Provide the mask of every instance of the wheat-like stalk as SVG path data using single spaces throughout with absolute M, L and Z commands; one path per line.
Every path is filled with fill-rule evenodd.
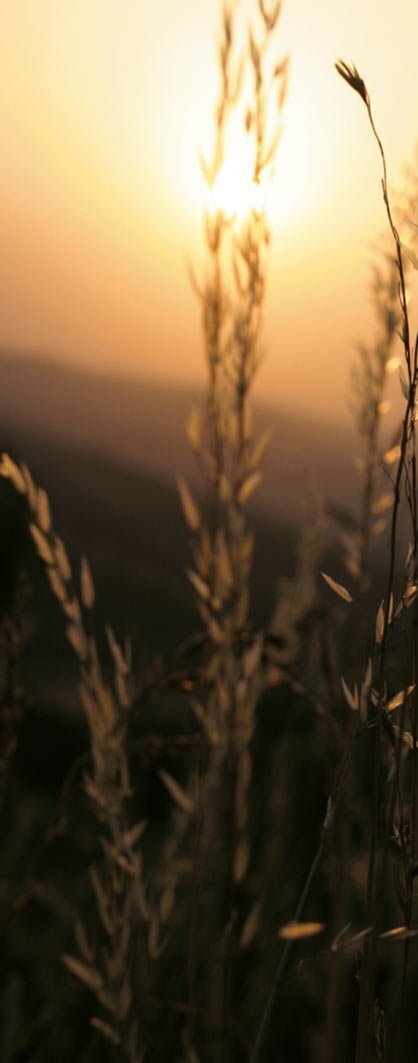
M 394 457 L 397 464 L 393 485 L 393 500 L 391 521 L 389 561 L 386 594 L 377 617 L 375 636 L 375 685 L 371 691 L 372 705 L 369 718 L 373 727 L 372 778 L 372 817 L 367 890 L 367 914 L 373 929 L 365 944 L 361 983 L 356 1055 L 356 1063 L 366 1063 L 378 1040 L 373 1010 L 383 888 L 388 858 L 388 840 L 393 820 L 402 772 L 401 754 L 407 708 L 411 698 L 412 742 L 413 769 L 410 796 L 410 845 L 407 849 L 402 842 L 404 864 L 407 876 L 411 882 L 410 868 L 414 866 L 416 845 L 417 774 L 416 768 L 417 698 L 415 681 L 417 640 L 415 621 L 411 636 L 406 635 L 409 653 L 405 688 L 388 701 L 387 688 L 388 681 L 387 668 L 388 648 L 396 622 L 405 616 L 404 625 L 407 632 L 406 610 L 415 600 L 417 565 L 417 491 L 415 441 L 416 394 L 418 383 L 418 335 L 413 342 L 406 290 L 406 262 L 414 261 L 414 252 L 404 246 L 395 221 L 388 185 L 386 159 L 382 143 L 376 128 L 369 93 L 356 68 L 339 61 L 337 71 L 360 96 L 365 104 L 370 125 L 380 153 L 382 164 L 382 192 L 394 248 L 397 278 L 399 332 L 403 346 L 405 378 L 404 382 L 405 406 L 400 442 Z M 406 500 L 412 527 L 412 540 L 405 581 L 399 598 L 395 602 L 395 570 L 397 554 L 400 508 L 403 495 Z M 388 734 L 394 749 L 396 766 L 389 798 L 385 800 L 383 733 Z M 402 709 L 397 741 L 386 722 L 388 709 Z M 404 904 L 405 917 L 409 926 L 412 912 L 411 891 L 407 886 Z M 401 999 L 401 1016 L 405 991 L 408 951 L 406 943 Z M 398 1048 L 400 1052 L 402 1021 L 399 1025 Z
M 254 730 L 256 705 L 265 682 L 262 663 L 264 642 L 262 634 L 249 634 L 249 587 L 254 541 L 247 517 L 247 505 L 261 479 L 260 465 L 269 441 L 269 433 L 254 441 L 251 425 L 250 397 L 261 356 L 261 330 L 266 281 L 266 258 L 270 237 L 266 214 L 251 208 L 241 226 L 218 209 L 205 220 L 208 272 L 204 284 L 192 279 L 201 306 L 204 344 L 208 376 L 207 422 L 194 410 L 187 426 L 190 443 L 211 485 L 212 507 L 205 516 L 184 480 L 179 485 L 184 514 L 191 534 L 194 564 L 189 574 L 212 647 L 196 712 L 211 741 L 213 754 L 197 776 L 197 804 L 201 811 L 195 834 L 202 841 L 203 792 L 211 792 L 212 826 L 206 823 L 206 833 L 213 838 L 221 832 L 225 862 L 222 944 L 222 1000 L 214 1003 L 214 1024 L 218 1024 L 217 1011 L 222 1013 L 224 1059 L 231 1050 L 231 1019 L 235 1006 L 235 965 L 243 935 L 243 886 L 250 863 L 249 817 L 249 795 L 252 773 L 251 742 Z M 213 188 L 228 149 L 227 122 L 229 111 L 238 106 L 240 84 L 248 71 L 252 88 L 244 115 L 245 135 L 253 145 L 253 185 L 261 186 L 272 164 L 277 144 L 277 130 L 269 131 L 267 118 L 268 102 L 272 89 L 279 91 L 279 114 L 284 103 L 287 61 L 276 64 L 270 77 L 268 70 L 269 49 L 279 18 L 281 4 L 268 5 L 258 2 L 259 30 L 250 29 L 248 51 L 241 66 L 242 78 L 232 75 L 234 32 L 232 10 L 225 7 L 219 48 L 220 92 L 215 121 L 215 144 L 212 162 L 203 166 L 207 182 Z M 200 862 L 200 844 L 195 850 L 195 863 Z
M 2 455 L 0 470 L 26 498 L 30 515 L 30 531 L 38 554 L 44 564 L 49 582 L 65 618 L 67 637 L 77 657 L 80 677 L 79 692 L 89 729 L 91 749 L 91 770 L 84 775 L 84 787 L 98 821 L 104 860 L 104 872 L 91 868 L 91 880 L 106 941 L 97 953 L 89 943 L 87 934 L 79 919 L 76 925 L 76 936 L 80 957 L 64 956 L 67 967 L 94 992 L 106 1015 L 106 1020 L 99 1018 L 91 1020 L 113 1043 L 119 1045 L 127 1060 L 136 1063 L 142 1058 L 136 979 L 139 922 L 146 926 L 155 951 L 158 934 L 157 915 L 151 912 L 147 897 L 138 845 L 145 827 L 144 821 L 129 826 L 128 808 L 131 791 L 127 742 L 127 728 L 132 697 L 130 648 L 119 645 L 111 628 L 107 628 L 108 643 L 114 668 L 113 690 L 103 676 L 94 634 L 93 613 L 95 594 L 91 570 L 85 558 L 81 564 L 79 593 L 76 588 L 73 572 L 63 541 L 53 529 L 49 502 L 45 491 L 35 485 L 27 467 L 17 465 L 6 455 Z

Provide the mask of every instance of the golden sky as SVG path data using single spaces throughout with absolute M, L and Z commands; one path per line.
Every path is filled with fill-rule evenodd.
M 32 0 L 3 3 L 0 18 L 0 218 L 2 241 L 0 260 L 0 344 L 108 372 L 144 374 L 178 381 L 203 378 L 198 311 L 186 275 L 186 254 L 198 261 L 202 246 L 200 216 L 204 191 L 197 160 L 197 148 L 211 146 L 211 116 L 217 88 L 214 46 L 219 8 L 213 0 Z M 258 381 L 259 394 L 288 407 L 306 405 L 311 413 L 340 415 L 347 405 L 349 367 L 355 341 L 368 333 L 367 266 L 370 243 L 385 222 L 379 187 L 379 159 L 369 133 L 363 104 L 334 73 L 333 62 L 340 56 L 356 64 L 367 83 L 388 157 L 390 178 L 395 181 L 418 136 L 417 64 L 418 0 L 285 0 L 277 41 L 277 58 L 289 50 L 293 58 L 272 206 L 274 224 L 265 330 L 267 354 Z M 241 4 L 244 20 L 256 3 L 246 0 Z

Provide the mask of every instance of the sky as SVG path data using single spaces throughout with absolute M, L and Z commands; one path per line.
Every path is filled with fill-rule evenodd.
M 210 0 L 21 0 L 2 5 L 0 16 L 0 229 L 0 346 L 104 373 L 142 375 L 176 383 L 201 381 L 204 377 L 198 306 L 190 289 L 186 266 L 188 256 L 200 268 L 203 244 L 201 218 L 205 193 L 196 153 L 210 150 L 213 111 L 217 93 L 215 47 L 220 7 Z M 259 374 L 257 393 L 275 404 L 323 417 L 348 417 L 349 373 L 356 341 L 367 338 L 371 325 L 367 288 L 372 243 L 386 224 L 380 189 L 380 164 L 361 100 L 337 77 L 333 65 L 338 56 L 355 63 L 368 85 L 376 119 L 387 152 L 390 182 L 397 182 L 403 163 L 411 157 L 418 135 L 418 94 L 416 84 L 416 42 L 418 38 L 418 4 L 413 0 L 285 0 L 275 44 L 278 58 L 291 53 L 291 75 L 271 201 L 273 233 L 264 329 L 266 355 Z M 239 10 L 243 28 L 256 8 L 255 0 L 242 0 Z

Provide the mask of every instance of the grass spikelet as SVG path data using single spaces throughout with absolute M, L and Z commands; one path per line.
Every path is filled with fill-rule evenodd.
M 93 609 L 95 600 L 95 593 L 93 580 L 89 564 L 86 558 L 82 558 L 81 564 L 80 575 L 81 596 L 82 602 L 86 609 L 89 610 Z

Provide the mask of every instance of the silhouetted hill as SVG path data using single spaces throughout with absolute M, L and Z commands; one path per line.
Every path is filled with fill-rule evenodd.
M 185 436 L 184 426 L 192 404 L 200 398 L 190 387 L 171 388 L 145 380 L 133 380 L 82 373 L 43 361 L 4 352 L 0 357 L 0 425 L 1 445 L 7 447 L 11 432 L 18 447 L 24 432 L 80 449 L 88 453 L 103 456 L 127 468 L 145 471 L 171 484 L 178 470 L 196 473 Z M 353 466 L 353 434 L 344 428 L 316 420 L 303 409 L 293 413 L 258 404 L 253 414 L 256 432 L 270 426 L 273 431 L 272 445 L 264 463 L 264 479 L 257 493 L 257 505 L 273 515 L 297 516 L 301 495 L 307 490 L 317 490 L 322 497 L 347 505 L 355 498 L 356 478 Z
M 175 473 L 193 470 L 183 426 L 195 395 L 187 389 L 167 390 L 156 385 L 79 374 L 43 363 L 11 356 L 0 360 L 0 447 L 25 460 L 50 497 L 56 530 L 62 535 L 77 566 L 83 553 L 90 559 L 97 591 L 97 611 L 99 626 L 110 620 L 119 637 L 131 634 L 140 663 L 152 653 L 169 654 L 199 623 L 193 595 L 183 569 L 190 560 L 188 541 L 175 486 Z M 273 607 L 278 579 L 291 570 L 297 536 L 294 532 L 302 479 L 294 470 L 306 466 L 305 484 L 321 483 L 323 495 L 345 502 L 354 485 L 348 437 L 331 438 L 331 428 L 260 408 L 256 412 L 257 431 L 273 421 L 274 435 L 263 487 L 253 505 L 256 548 L 253 582 L 254 622 L 266 623 Z M 7 605 L 20 557 L 24 556 L 33 587 L 26 635 L 25 683 L 36 705 L 72 711 L 78 702 L 73 655 L 65 640 L 63 620 L 28 540 L 20 499 L 3 483 L 0 498 L 3 516 L 1 531 L 0 582 L 3 607 Z
M 66 542 L 76 573 L 82 554 L 89 558 L 96 585 L 98 622 L 110 621 L 120 637 L 131 634 L 141 662 L 152 653 L 168 654 L 199 625 L 193 594 L 184 571 L 190 560 L 187 535 L 175 486 L 170 486 L 145 473 L 126 468 L 107 458 L 34 435 L 25 429 L 18 433 L 18 439 L 11 430 L 8 439 L 9 449 L 13 456 L 25 455 L 36 481 L 45 487 L 50 498 L 55 528 Z M 3 600 L 9 596 L 18 560 L 23 558 L 32 586 L 25 654 L 26 685 L 43 704 L 58 703 L 69 710 L 77 700 L 75 686 L 76 675 L 72 652 L 66 645 L 63 620 L 26 532 L 22 500 L 5 482 L 0 487 L 0 505 L 3 516 L 0 539 L 1 555 L 7 562 L 0 570 Z M 266 620 L 273 606 L 277 578 L 291 568 L 295 537 L 292 528 L 255 513 L 256 549 L 253 585 L 255 618 Z

